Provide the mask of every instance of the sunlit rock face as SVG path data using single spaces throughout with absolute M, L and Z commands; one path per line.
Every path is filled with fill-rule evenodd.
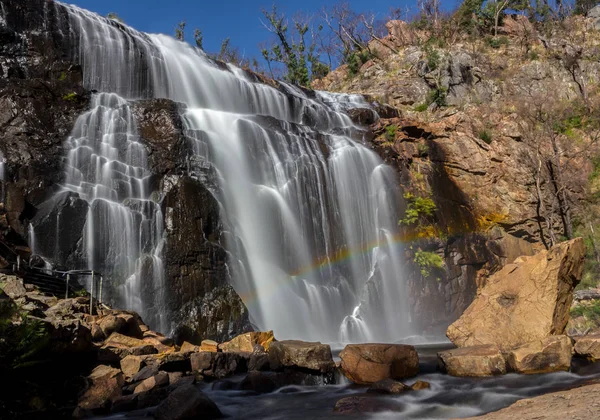
M 359 97 L 304 91 L 282 83 L 267 85 L 250 73 L 209 60 L 202 52 L 166 36 L 144 34 L 76 7 L 53 2 L 0 0 L 3 32 L 28 45 L 43 41 L 78 68 L 82 91 L 62 94 L 63 103 L 90 103 L 73 123 L 54 174 L 54 191 L 32 206 L 37 210 L 20 222 L 33 221 L 30 236 L 37 252 L 54 264 L 99 270 L 107 276 L 105 296 L 119 305 L 140 311 L 149 324 L 166 332 L 188 328 L 220 339 L 249 327 L 248 318 L 259 329 L 274 329 L 276 336 L 328 341 L 397 341 L 411 334 L 398 231 L 398 202 L 396 174 L 362 143 L 364 132 L 342 111 L 367 104 Z M 13 67 L 26 72 L 31 66 L 26 57 Z M 234 302 L 239 294 L 246 305 Z M 60 71 L 54 79 L 65 79 Z M 51 241 L 49 231 L 57 232 Z

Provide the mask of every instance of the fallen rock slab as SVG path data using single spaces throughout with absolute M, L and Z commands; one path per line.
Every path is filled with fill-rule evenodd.
M 295 368 L 306 369 L 323 373 L 328 373 L 333 371 L 335 367 L 330 346 L 319 342 L 307 342 L 292 340 L 286 341 L 272 342 L 269 347 L 269 361 L 271 369 L 276 370 L 284 368 Z
M 159 405 L 154 414 L 155 420 L 175 420 L 198 419 L 216 419 L 222 417 L 222 413 L 213 401 L 193 385 L 182 385 L 174 391 Z
M 593 362 L 600 360 L 600 333 L 595 335 L 590 335 L 579 337 L 575 337 L 575 342 L 574 351 L 577 356 L 586 358 Z
M 418 373 L 419 367 L 419 360 L 417 352 L 413 346 L 394 344 L 353 344 L 345 347 L 340 354 L 341 362 L 341 368 L 345 376 L 353 382 L 359 384 L 369 385 L 385 379 L 393 379 L 400 380 L 414 376 Z
M 529 420 L 533 419 L 554 420 L 579 419 L 587 419 L 600 418 L 600 406 L 598 403 L 598 396 L 600 392 L 600 385 L 590 385 L 574 389 L 548 394 L 529 399 L 520 400 L 508 407 L 498 411 L 481 416 L 470 418 L 470 420 Z
M 498 375 L 502 375 L 506 373 L 506 363 L 504 358 L 498 347 L 494 345 L 476 346 L 466 347 L 445 351 L 438 353 L 438 359 L 441 370 L 447 372 L 450 376 L 465 377 L 485 377 Z
M 569 337 L 563 335 L 551 337 L 533 342 L 519 347 L 509 352 L 507 358 L 507 363 L 512 371 L 523 374 L 533 374 L 546 373 L 560 371 L 567 371 L 570 369 L 573 350 L 573 346 Z
M 495 344 L 503 351 L 507 351 L 518 346 L 553 335 L 562 335 L 569 320 L 569 311 L 573 298 L 573 291 L 581 279 L 585 249 L 583 239 L 580 238 L 561 243 L 547 251 L 543 251 L 532 257 L 518 259 L 490 277 L 473 302 L 459 319 L 448 328 L 447 336 L 457 347 L 463 347 L 487 344 Z

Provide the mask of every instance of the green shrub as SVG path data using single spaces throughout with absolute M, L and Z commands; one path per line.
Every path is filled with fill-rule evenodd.
M 347 56 L 346 61 L 348 67 L 348 71 L 350 76 L 355 76 L 360 69 L 360 67 L 372 58 L 373 58 L 372 54 L 367 50 L 363 50 L 359 51 L 354 51 Z
M 421 275 L 426 278 L 430 276 L 432 269 L 442 269 L 444 265 L 444 261 L 442 257 L 437 254 L 433 252 L 422 251 L 420 248 L 419 250 L 415 252 L 414 262 L 419 266 Z
M 388 141 L 394 141 L 395 139 L 398 127 L 395 125 L 390 125 L 385 128 L 386 132 L 385 134 Z
M 70 93 L 63 95 L 62 99 L 66 101 L 68 101 L 73 102 L 77 100 L 78 96 L 75 92 L 70 92 Z
M 65 81 L 67 79 L 67 75 L 66 72 L 63 71 L 59 76 L 58 80 L 61 81 Z
M 31 363 L 34 357 L 41 355 L 49 342 L 49 336 L 45 324 L 37 320 L 31 319 L 24 315 L 20 315 L 14 305 L 9 307 L 5 307 L 0 315 L 0 368 L 4 367 L 9 368 L 16 368 L 27 363 Z M 13 322 L 14 319 L 19 319 L 19 315 L 21 318 L 19 322 Z
M 447 105 L 447 89 L 442 87 L 436 87 L 438 88 L 431 89 L 428 93 L 427 99 L 427 103 L 430 104 L 435 103 L 439 107 L 443 107 Z
M 405 217 L 399 221 L 399 224 L 408 225 L 416 224 L 421 218 L 433 216 L 435 214 L 436 208 L 435 203 L 431 197 L 419 197 L 407 192 L 404 196 L 409 202 L 405 213 Z
M 423 112 L 427 110 L 428 109 L 428 105 L 427 103 L 423 103 L 421 104 L 416 106 L 414 109 L 416 112 Z
M 433 71 L 439 68 L 439 67 L 441 63 L 441 56 L 439 52 L 429 46 L 426 46 L 425 51 L 426 56 L 427 64 L 429 71 Z
M 487 144 L 490 144 L 492 141 L 492 134 L 489 130 L 485 129 L 481 131 L 480 131 L 478 135 L 479 138 Z
M 539 59 L 539 56 L 537 52 L 535 51 L 530 51 L 528 56 L 531 61 L 535 61 Z
M 423 143 L 419 143 L 417 146 L 417 150 L 420 157 L 424 157 L 428 155 L 429 153 L 429 147 L 427 144 Z
M 571 309 L 570 312 L 571 317 L 574 318 L 581 316 L 583 316 L 588 320 L 600 322 L 600 301 L 596 300 L 589 304 L 580 304 Z
M 501 46 L 510 44 L 509 43 L 509 39 L 505 36 L 500 36 L 502 37 L 493 37 L 487 38 L 488 45 L 493 48 L 498 50 Z

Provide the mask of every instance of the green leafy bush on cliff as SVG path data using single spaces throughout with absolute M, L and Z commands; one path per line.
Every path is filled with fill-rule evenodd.
M 412 193 L 407 193 L 403 196 L 409 201 L 405 214 L 405 217 L 401 219 L 399 223 L 405 225 L 412 225 L 418 222 L 421 218 L 435 215 L 436 207 L 435 203 L 431 197 L 414 196 Z
M 435 103 L 439 107 L 443 107 L 447 105 L 447 89 L 443 87 L 438 87 L 430 90 L 427 96 L 427 104 Z
M 431 274 L 432 270 L 437 269 L 442 269 L 444 265 L 444 259 L 436 253 L 432 252 L 423 251 L 420 249 L 415 252 L 414 262 L 419 266 L 421 275 L 426 278 Z
M 77 100 L 78 96 L 75 92 L 70 92 L 70 93 L 63 95 L 62 99 L 66 101 L 73 102 Z
M 388 141 L 394 141 L 395 139 L 398 127 L 395 125 L 390 125 L 385 128 L 386 132 L 385 134 Z

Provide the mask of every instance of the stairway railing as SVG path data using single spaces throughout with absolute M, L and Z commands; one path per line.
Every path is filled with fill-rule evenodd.
M 11 268 L 11 271 L 24 279 L 27 284 L 27 280 L 34 280 L 38 283 L 46 283 L 49 287 L 54 280 L 54 286 L 59 287 L 55 282 L 64 282 L 65 292 L 65 299 L 69 298 L 69 289 L 73 290 L 71 281 L 73 277 L 78 277 L 87 276 L 91 277 L 90 288 L 90 315 L 93 315 L 93 310 L 94 294 L 96 294 L 96 300 L 100 305 L 102 302 L 104 276 L 100 272 L 93 270 L 71 270 L 65 271 L 52 269 L 33 267 L 23 263 L 21 256 L 0 239 L 0 252 Z M 82 286 L 80 282 L 77 283 Z

